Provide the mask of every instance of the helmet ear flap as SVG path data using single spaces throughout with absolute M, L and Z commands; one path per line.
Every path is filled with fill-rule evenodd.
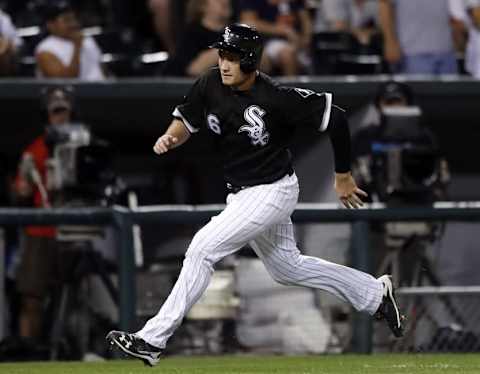
M 243 73 L 251 73 L 255 71 L 257 67 L 257 63 L 255 59 L 254 53 L 251 52 L 247 54 L 240 60 L 240 69 L 241 69 Z

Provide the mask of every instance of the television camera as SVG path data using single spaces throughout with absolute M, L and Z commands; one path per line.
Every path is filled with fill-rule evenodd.
M 367 154 L 361 154 L 356 157 L 354 171 L 361 185 L 366 188 L 374 201 L 382 202 L 388 207 L 428 206 L 445 197 L 447 184 L 450 178 L 446 161 L 442 156 L 438 142 L 434 135 L 424 123 L 421 108 L 411 105 L 395 105 L 382 107 L 380 125 L 369 128 L 367 137 L 362 137 L 363 141 L 367 138 L 366 145 L 362 143 L 362 149 L 368 150 Z M 421 282 L 419 278 L 427 274 L 433 284 L 436 277 L 425 254 L 428 244 L 433 242 L 443 233 L 443 224 L 439 222 L 415 221 L 417 222 L 387 222 L 380 227 L 385 245 L 389 250 L 378 271 L 395 273 L 394 278 L 408 284 L 417 284 Z M 428 274 L 424 271 L 420 273 L 419 268 L 432 270 Z
M 82 205 L 103 205 L 113 197 L 114 187 L 116 180 L 112 165 L 110 151 L 106 143 L 95 139 L 87 127 L 81 124 L 67 124 L 63 125 L 50 126 L 46 135 L 46 142 L 51 150 L 51 156 L 47 161 L 47 190 L 54 192 L 57 197 L 57 204 L 66 205 L 71 205 L 78 202 Z
M 371 164 L 372 181 L 379 200 L 391 205 L 400 204 L 429 204 L 443 196 L 449 177 L 446 162 L 442 157 L 438 143 L 434 135 L 422 122 L 422 113 L 420 108 L 415 106 L 383 107 L 381 114 L 381 123 L 378 131 L 371 144 L 372 166 Z

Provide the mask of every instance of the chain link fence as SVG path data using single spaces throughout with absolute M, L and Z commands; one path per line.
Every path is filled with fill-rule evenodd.
M 404 339 L 393 340 L 387 330 L 379 324 L 375 324 L 374 333 L 374 347 L 375 351 L 396 352 L 480 352 L 480 315 L 478 311 L 480 304 L 480 286 L 473 286 L 459 287 L 445 286 L 443 287 L 418 287 L 400 288 L 397 292 L 398 301 L 407 319 Z

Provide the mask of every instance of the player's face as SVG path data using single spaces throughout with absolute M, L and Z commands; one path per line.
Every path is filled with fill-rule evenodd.
M 251 78 L 251 74 L 246 74 L 241 71 L 240 66 L 240 55 L 236 53 L 229 51 L 223 50 L 219 50 L 219 56 L 218 63 L 221 74 L 222 82 L 224 85 L 234 87 L 240 87 Z

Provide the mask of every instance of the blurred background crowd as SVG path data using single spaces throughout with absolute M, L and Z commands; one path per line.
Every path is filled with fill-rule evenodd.
M 120 204 L 135 210 L 136 205 L 224 203 L 226 192 L 214 143 L 203 131 L 180 151 L 158 158 L 150 151 L 154 141 L 170 121 L 172 108 L 179 102 L 193 81 L 179 78 L 195 78 L 217 63 L 217 52 L 209 48 L 229 23 L 237 21 L 256 26 L 266 41 L 260 70 L 300 87 L 333 92 L 337 104 L 347 107 L 353 141 L 353 172 L 358 183 L 370 193 L 370 201 L 394 206 L 429 205 L 438 200 L 480 200 L 480 172 L 475 158 L 464 154 L 479 147 L 478 100 L 480 69 L 480 0 L 0 0 L 0 120 L 4 126 L 0 142 L 0 207 L 102 207 Z M 0 250 L 4 250 L 5 303 L 0 302 L 0 354 L 0 360 L 85 358 L 88 353 L 110 358 L 103 341 L 105 332 L 118 326 L 118 237 L 110 227 L 6 225 L 0 228 Z M 170 348 L 175 353 L 218 353 L 236 351 L 270 351 L 290 353 L 344 352 L 352 348 L 352 312 L 343 304 L 310 290 L 283 288 L 273 284 L 247 247 L 238 258 L 220 264 L 212 299 L 223 305 L 199 304 Z M 371 273 L 396 271 L 399 286 L 479 285 L 476 223 L 427 221 L 404 225 L 377 223 L 371 226 Z M 406 339 L 396 345 L 375 329 L 374 349 L 378 351 L 480 351 L 480 334 L 477 313 L 468 312 L 480 304 L 478 292 L 466 301 L 444 296 L 430 300 L 411 293 L 402 299 L 415 319 Z M 158 309 L 171 288 L 196 225 L 164 222 L 135 227 L 137 307 L 131 326 L 139 326 Z M 293 151 L 302 188 L 300 202 L 336 202 L 332 186 L 331 148 L 323 137 L 300 130 Z M 349 223 L 298 226 L 296 236 L 303 252 L 337 262 L 351 263 L 349 248 L 356 246 Z
M 261 69 L 274 75 L 366 74 L 393 73 L 422 74 L 468 74 L 479 77 L 480 73 L 479 41 L 480 5 L 477 0 L 424 0 L 417 2 L 402 0 L 194 0 L 183 1 L 163 0 L 134 1 L 96 0 L 74 1 L 36 0 L 24 1 L 2 0 L 0 17 L 0 73 L 4 76 L 74 77 L 87 80 L 101 80 L 108 76 L 197 76 L 217 62 L 215 52 L 207 48 L 227 24 L 237 21 L 255 25 L 267 40 Z

